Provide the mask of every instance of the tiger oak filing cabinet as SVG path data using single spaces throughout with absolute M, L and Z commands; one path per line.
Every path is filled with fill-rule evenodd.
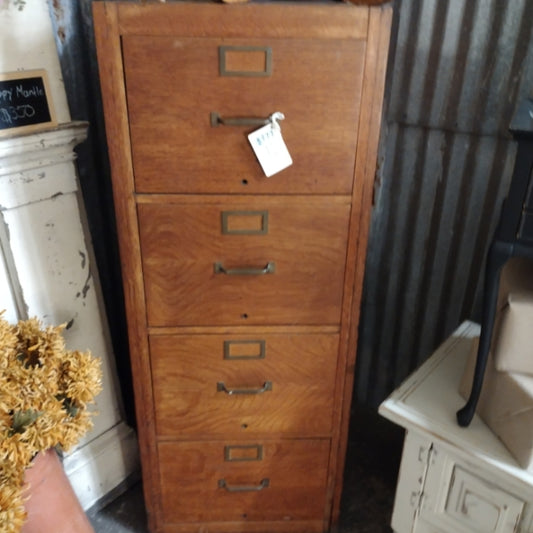
M 151 532 L 315 533 L 329 531 L 336 523 L 340 500 L 356 349 L 357 329 L 390 30 L 391 8 L 331 2 L 292 2 L 229 4 L 202 2 L 149 3 L 95 2 L 94 21 L 123 274 L 145 498 Z M 260 163 L 284 167 L 269 177 Z M 264 142 L 262 155 L 254 153 L 253 141 Z M 282 138 L 291 159 L 280 147 Z

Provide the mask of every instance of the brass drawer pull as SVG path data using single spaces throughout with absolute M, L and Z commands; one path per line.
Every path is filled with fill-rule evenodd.
M 224 118 L 217 112 L 210 112 L 210 119 L 211 127 L 226 126 L 256 126 L 265 125 L 271 122 L 271 118 L 269 117 L 265 118 L 261 117 L 228 117 Z
M 270 481 L 268 478 L 265 478 L 260 481 L 259 485 L 250 485 L 252 486 L 244 485 L 236 485 L 234 486 L 228 485 L 225 479 L 218 480 L 218 487 L 224 489 L 229 492 L 243 492 L 260 491 L 264 489 L 269 487 Z
M 270 261 L 269 261 L 265 267 L 241 267 L 230 269 L 226 269 L 222 264 L 218 262 L 214 263 L 214 270 L 215 274 L 238 275 L 262 275 L 276 272 L 275 271 L 275 263 Z
M 223 392 L 229 395 L 244 394 L 252 395 L 261 394 L 268 391 L 272 391 L 272 381 L 266 381 L 261 388 L 240 388 L 228 389 L 224 383 L 225 382 L 217 382 L 217 392 Z

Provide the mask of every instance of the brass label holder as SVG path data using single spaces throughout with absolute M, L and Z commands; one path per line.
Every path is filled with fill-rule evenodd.
M 263 445 L 253 444 L 251 445 L 228 445 L 224 447 L 224 459 L 229 462 L 252 461 L 261 461 L 263 458 Z
M 224 360 L 249 360 L 264 359 L 266 356 L 266 340 L 224 340 Z
M 228 46 L 219 46 L 219 72 L 220 76 L 252 77 L 267 77 L 272 75 L 272 51 L 271 47 L 265 46 Z
M 268 233 L 268 221 L 269 215 L 268 210 L 249 211 L 243 210 L 236 211 L 221 211 L 221 229 L 223 235 L 263 235 Z

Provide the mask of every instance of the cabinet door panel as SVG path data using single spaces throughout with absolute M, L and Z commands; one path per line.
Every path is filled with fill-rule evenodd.
M 420 504 L 420 519 L 434 526 L 435 530 L 452 531 L 459 533 L 516 533 L 527 502 L 507 484 L 485 465 L 481 469 L 461 459 L 453 453 L 449 453 L 441 446 L 434 441 L 428 461 L 427 475 L 423 488 L 423 497 Z
M 138 206 L 143 267 L 149 326 L 191 325 L 304 324 L 339 324 L 343 289 L 350 204 L 323 199 L 279 202 L 255 199 L 243 204 L 228 198 L 225 204 L 143 204 Z M 223 214 L 244 212 L 250 214 L 251 222 L 230 222 L 230 233 L 223 233 Z M 267 230 L 261 233 L 259 213 L 265 213 L 268 219 Z
M 136 190 L 140 192 L 209 193 L 350 193 L 352 189 L 365 46 L 363 41 L 326 39 L 226 39 L 126 36 L 123 41 L 125 73 Z M 246 136 L 260 125 L 211 125 L 211 113 L 216 112 L 223 118 L 266 118 L 276 111 L 284 113 L 286 119 L 281 122 L 282 134 L 294 161 L 292 166 L 269 179 L 264 176 Z M 265 76 L 233 76 L 234 71 L 261 69 L 254 63 L 262 54 L 261 50 L 270 50 L 272 59 L 272 72 Z M 221 45 L 244 52 L 229 52 L 227 66 L 230 75 L 220 75 L 220 49 Z
M 150 344 L 154 390 L 156 429 L 158 435 L 179 437 L 195 435 L 221 436 L 226 434 L 281 433 L 296 435 L 329 435 L 331 430 L 338 343 L 338 335 L 330 334 L 286 335 L 261 336 L 245 335 L 192 335 L 150 336 Z M 261 343 L 263 350 L 256 349 Z

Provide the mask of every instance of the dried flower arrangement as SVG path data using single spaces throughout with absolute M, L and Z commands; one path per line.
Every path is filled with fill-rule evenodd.
M 38 452 L 53 448 L 68 451 L 92 426 L 92 412 L 87 409 L 101 389 L 101 374 L 100 361 L 87 352 L 67 350 L 62 334 L 64 326 L 44 327 L 36 318 L 20 321 L 15 325 L 8 324 L 0 312 L 0 533 L 15 533 L 20 531 L 26 515 L 24 508 L 24 472 Z

